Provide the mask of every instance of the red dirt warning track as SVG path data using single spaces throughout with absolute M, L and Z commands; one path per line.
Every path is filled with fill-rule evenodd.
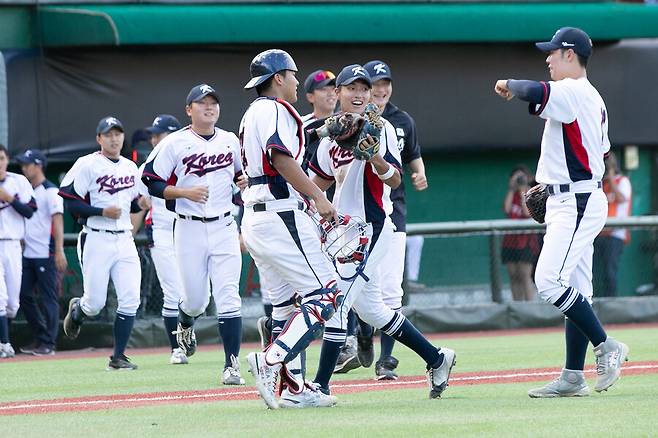
M 259 399 L 254 387 L 245 387 L 194 391 L 147 393 L 83 397 L 45 400 L 33 400 L 16 402 L 0 403 L 0 416 L 114 409 L 167 404 Z M 546 380 L 558 376 L 560 368 L 544 368 L 542 369 L 522 369 L 493 372 L 463 373 L 453 373 L 450 380 L 451 386 L 506 383 L 514 383 Z M 425 388 L 426 381 L 424 376 L 405 376 L 394 382 L 380 382 L 372 380 L 339 381 L 332 385 L 332 393 L 339 394 L 409 388 Z M 630 362 L 623 367 L 623 376 L 658 373 L 658 361 L 650 362 Z M 585 370 L 590 375 L 594 373 L 594 369 Z

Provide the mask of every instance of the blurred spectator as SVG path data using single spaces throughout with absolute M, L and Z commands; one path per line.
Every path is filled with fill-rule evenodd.
M 596 296 L 617 296 L 617 275 L 619 260 L 625 244 L 629 242 L 631 236 L 627 228 L 610 229 L 606 227 L 594 241 L 594 253 L 596 277 L 599 281 L 599 286 L 595 290 Z M 606 171 L 603 182 L 603 189 L 608 201 L 608 217 L 627 217 L 631 215 L 631 206 L 632 189 L 630 181 L 627 177 L 621 174 L 615 153 L 610 152 L 605 161 Z
M 502 261 L 507 267 L 513 299 L 517 301 L 529 301 L 534 299 L 536 295 L 536 289 L 532 278 L 533 266 L 539 251 L 539 241 L 538 234 L 509 234 L 504 236 L 502 244 Z M 532 174 L 526 166 L 520 165 L 513 169 L 509 177 L 508 190 L 504 200 L 504 212 L 509 219 L 526 219 L 530 216 L 522 196 L 534 183 Z
M 59 302 L 57 269 L 62 272 L 68 267 L 63 246 L 63 200 L 58 194 L 58 187 L 45 178 L 44 170 L 47 164 L 45 155 L 39 149 L 29 149 L 15 159 L 20 163 L 22 172 L 31 184 L 34 191 L 37 209 L 32 217 L 27 221 L 24 242 L 20 299 L 20 306 L 32 331 L 33 339 L 29 345 L 20 348 L 21 352 L 38 356 L 54 354 L 59 325 Z M 39 294 L 35 293 L 38 288 Z

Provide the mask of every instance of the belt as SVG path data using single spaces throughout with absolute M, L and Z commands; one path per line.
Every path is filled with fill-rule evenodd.
M 178 217 L 182 219 L 198 221 L 205 223 L 213 222 L 226 217 L 230 215 L 230 211 L 228 211 L 223 214 L 219 216 L 213 217 L 200 217 L 192 215 L 187 215 L 177 214 Z
M 252 206 L 254 212 L 261 212 L 266 211 L 268 210 L 267 205 L 267 203 L 257 203 Z M 298 201 L 297 205 L 297 209 L 304 211 L 306 207 L 304 202 Z M 279 206 L 280 207 L 276 208 L 274 209 L 280 211 L 285 211 L 285 209 L 283 209 Z M 294 208 L 292 207 L 291 207 L 286 210 L 291 210 Z
M 585 191 L 585 193 L 589 189 L 593 190 L 598 189 L 602 187 L 602 182 L 597 180 L 595 189 L 593 185 L 590 185 L 591 181 L 581 181 L 575 183 L 569 184 L 547 185 L 547 190 L 550 195 L 553 195 L 563 193 L 575 192 L 581 190 Z M 586 183 L 588 184 L 581 184 Z
M 288 182 L 281 175 L 277 175 L 273 176 L 263 175 L 264 176 L 252 177 L 248 177 L 248 186 L 250 187 L 254 185 L 275 184 L 285 184 Z
M 125 233 L 128 231 L 126 230 L 114 230 L 98 229 L 87 227 L 86 228 L 86 229 L 94 232 L 102 232 L 115 235 Z

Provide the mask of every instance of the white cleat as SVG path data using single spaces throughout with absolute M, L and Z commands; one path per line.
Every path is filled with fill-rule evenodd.
M 169 361 L 170 364 L 188 364 L 188 361 L 189 362 L 187 357 L 181 348 L 176 348 L 172 350 L 172 352 Z
M 222 379 L 222 383 L 225 385 L 245 385 L 245 380 L 241 376 L 239 363 L 237 359 L 234 355 L 231 355 L 231 366 L 225 368 L 223 372 Z
M 433 399 L 441 397 L 441 395 L 449 385 L 449 379 L 452 368 L 456 362 L 456 355 L 453 350 L 446 348 L 441 348 L 440 351 L 444 356 L 442 363 L 436 368 L 430 368 L 427 372 L 427 377 L 430 390 L 430 398 Z
M 256 387 L 260 395 L 269 409 L 278 409 L 279 405 L 275 394 L 279 375 L 281 368 L 281 364 L 277 364 L 273 366 L 268 365 L 265 359 L 265 354 L 261 352 L 252 352 L 247 355 L 247 359 L 249 366 L 249 370 L 255 378 Z
M 596 357 L 596 367 L 597 379 L 594 390 L 600 392 L 606 390 L 614 384 L 619 379 L 621 372 L 621 368 L 624 362 L 628 360 L 629 347 L 625 344 L 617 341 L 612 338 L 608 337 L 605 341 L 594 348 L 594 352 Z
M 284 389 L 279 400 L 279 404 L 281 408 L 334 407 L 337 403 L 337 398 L 334 396 L 326 394 L 320 389 L 318 384 L 313 382 L 305 385 L 301 393 L 297 394 L 291 393 L 288 388 Z

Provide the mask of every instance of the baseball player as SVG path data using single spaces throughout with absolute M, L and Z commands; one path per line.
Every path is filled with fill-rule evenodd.
M 336 211 L 324 195 L 301 168 L 305 138 L 301 118 L 292 105 L 297 99 L 297 68 L 291 56 L 283 50 L 271 49 L 258 54 L 250 64 L 251 79 L 245 86 L 246 90 L 255 88 L 258 96 L 250 105 L 243 117 L 240 126 L 241 152 L 243 167 L 248 177 L 248 185 L 243 194 L 245 209 L 242 225 L 244 243 L 261 273 L 266 272 L 273 306 L 273 342 L 262 352 L 250 353 L 247 358 L 259 392 L 269 408 L 289 407 L 332 406 L 337 402 L 335 398 L 304 382 L 300 355 L 335 312 L 343 297 L 336 287 L 333 268 L 321 250 L 315 224 L 303 210 L 305 206 L 302 195 L 307 197 L 321 216 L 329 220 L 336 220 Z M 276 400 L 275 391 L 279 373 L 284 387 L 280 400 Z M 295 307 L 295 293 L 299 296 L 299 306 Z
M 321 141 L 309 167 L 314 173 L 313 180 L 323 191 L 335 183 L 336 190 L 333 202 L 337 210 L 347 215 L 364 219 L 372 227 L 367 260 L 363 273 L 350 282 L 343 280 L 353 274 L 352 265 L 337 265 L 341 278 L 338 282 L 340 288 L 345 291 L 345 299 L 334 317 L 327 322 L 322 347 L 320 364 L 314 381 L 327 391 L 340 349 L 346 338 L 347 311 L 352 307 L 364 321 L 380 329 L 416 352 L 426 362 L 431 398 L 438 398 L 448 385 L 449 375 L 455 361 L 455 352 L 447 348 L 436 349 L 400 312 L 393 310 L 383 303 L 380 287 L 382 270 L 391 268 L 386 264 L 385 255 L 389 250 L 394 228 L 389 216 L 392 211 L 390 191 L 401 184 L 400 159 L 395 128 L 382 117 L 384 125 L 379 140 L 379 150 L 368 160 L 356 160 L 351 151 L 342 149 L 328 137 Z M 359 64 L 344 67 L 336 79 L 336 91 L 342 111 L 361 114 L 370 100 L 372 82 L 367 70 Z M 368 136 L 367 143 L 372 146 L 378 141 Z
M 317 70 L 309 74 L 304 82 L 304 88 L 307 100 L 313 108 L 312 112 L 301 117 L 302 123 L 304 129 L 313 129 L 317 128 L 323 124 L 325 118 L 333 114 L 335 109 L 337 100 L 335 92 L 335 74 L 328 70 Z M 261 338 L 261 344 L 265 346 L 269 342 L 269 338 L 271 334 L 271 300 L 269 296 L 269 287 L 267 273 L 259 273 L 260 277 L 261 294 L 263 302 L 266 307 L 266 316 L 259 319 L 257 323 L 257 327 Z M 319 143 L 319 138 L 310 139 L 307 136 L 305 146 L 305 153 L 302 168 L 307 171 L 308 164 Z
M 137 368 L 125 355 L 125 349 L 129 340 L 140 298 L 141 266 L 131 231 L 130 213 L 140 211 L 137 186 L 138 170 L 136 164 L 120 155 L 124 140 L 124 127 L 116 117 L 109 116 L 100 120 L 96 130 L 96 140 L 100 147 L 100 151 L 79 158 L 65 176 L 61 183 L 59 192 L 68 210 L 84 226 L 78 237 L 78 255 L 83 277 L 83 296 L 71 298 L 63 324 L 64 334 L 73 340 L 78 336 L 84 320 L 100 313 L 106 302 L 109 278 L 115 286 L 118 303 L 114 325 L 114 350 L 108 365 L 109 370 L 133 370 Z
M 241 258 L 237 226 L 232 215 L 232 183 L 240 177 L 242 170 L 238 159 L 239 143 L 235 134 L 215 127 L 220 115 L 219 94 L 209 84 L 199 84 L 191 89 L 186 99 L 186 112 L 192 124 L 164 138 L 148 157 L 141 179 L 147 185 L 151 195 L 166 200 L 166 207 L 177 214 L 174 224 L 174 247 L 182 284 L 178 309 L 177 341 L 179 346 L 188 357 L 194 354 L 196 347 L 194 320 L 205 311 L 209 303 L 211 287 L 218 314 L 218 330 L 223 342 L 225 361 L 221 382 L 226 385 L 243 385 L 238 359 L 242 334 L 241 301 L 239 290 Z
M 25 236 L 26 220 L 31 218 L 37 208 L 32 187 L 26 178 L 22 175 L 7 171 L 9 160 L 9 154 L 8 149 L 0 143 L 0 359 L 14 357 L 15 353 L 9 339 L 8 319 L 15 317 L 19 307 L 19 299 L 21 283 L 22 260 L 21 253 L 21 240 Z
M 364 65 L 372 80 L 372 100 L 382 112 L 382 116 L 395 127 L 398 149 L 403 165 L 408 166 L 411 171 L 411 182 L 416 190 L 421 191 L 428 187 L 423 160 L 420 151 L 420 146 L 417 139 L 415 122 L 409 114 L 390 102 L 393 89 L 391 68 L 381 60 L 373 60 Z M 391 242 L 391 250 L 387 253 L 386 268 L 382 270 L 380 282 L 384 304 L 394 310 L 401 310 L 403 292 L 402 285 L 404 270 L 406 239 L 406 206 L 404 182 L 401 182 L 400 186 L 391 190 L 390 197 L 393 207 L 393 211 L 390 216 L 395 228 Z M 375 365 L 375 372 L 377 380 L 396 380 L 398 375 L 394 372 L 399 362 L 392 354 L 395 339 L 381 331 L 381 349 L 379 358 Z M 362 325 L 357 341 L 359 360 L 365 367 L 373 361 L 372 331 Z
M 542 139 L 536 179 L 540 184 L 544 184 L 549 195 L 546 205 L 546 234 L 536 269 L 535 280 L 539 294 L 544 300 L 554 305 L 565 315 L 566 363 L 559 378 L 543 387 L 528 391 L 531 398 L 585 396 L 590 393 L 583 374 L 587 345 L 592 342 L 596 359 L 597 381 L 594 389 L 599 392 L 607 389 L 615 383 L 620 375 L 622 363 L 627 359 L 629 346 L 608 337 L 591 306 L 593 241 L 605 224 L 607 212 L 607 199 L 601 188 L 601 180 L 604 174 L 604 156 L 610 149 L 608 134 L 608 115 L 605 103 L 594 86 L 588 81 L 586 67 L 592 51 L 592 43 L 588 35 L 580 29 L 565 26 L 557 31 L 550 42 L 535 43 L 540 50 L 548 54 L 546 60 L 552 81 L 545 82 L 522 80 L 497 80 L 495 90 L 503 99 L 510 100 L 515 96 L 529 103 L 529 112 L 546 120 Z
M 170 364 L 188 364 L 188 358 L 178 345 L 175 333 L 177 329 L 178 313 L 178 305 L 181 291 L 183 287 L 180 277 L 174 249 L 173 234 L 173 227 L 176 214 L 166 209 L 164 199 L 150 196 L 147 188 L 140 179 L 138 183 L 140 194 L 151 201 L 151 207 L 146 213 L 144 220 L 145 228 L 151 255 L 159 282 L 164 295 L 162 313 L 165 329 L 171 348 Z M 150 133 L 150 142 L 155 150 L 160 143 L 165 137 L 181 128 L 180 122 L 173 116 L 166 114 L 156 116 L 151 126 L 145 129 Z M 144 168 L 144 163 L 140 168 L 140 176 Z
M 34 191 L 36 202 L 39 207 L 33 216 L 28 220 L 24 239 L 23 264 L 20 300 L 20 305 L 34 336 L 32 344 L 19 348 L 21 352 L 38 356 L 54 354 L 59 327 L 59 296 L 57 271 L 63 272 L 68 267 L 63 247 L 63 200 L 58 194 L 58 187 L 46 179 L 44 172 L 47 162 L 45 155 L 39 149 L 29 149 L 15 159 L 21 164 L 21 171 L 29 181 Z M 36 290 L 38 285 L 40 299 L 37 299 Z

